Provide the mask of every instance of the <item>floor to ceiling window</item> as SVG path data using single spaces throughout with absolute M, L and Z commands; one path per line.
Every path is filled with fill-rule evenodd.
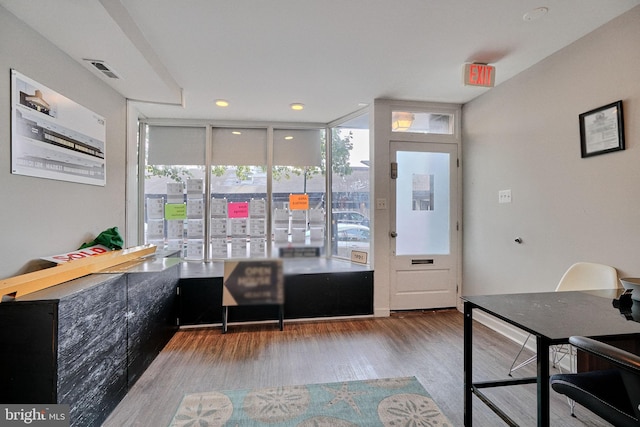
M 267 129 L 239 128 L 213 128 L 211 132 L 211 140 L 210 231 L 210 258 L 232 258 L 263 257 L 267 256 L 267 208 L 267 181 L 266 176 L 267 154 Z
M 281 253 L 291 248 L 306 247 L 320 254 L 324 253 L 325 241 L 325 200 L 326 188 L 324 151 L 325 147 L 325 129 L 275 129 L 273 133 L 272 201 L 272 209 L 273 227 L 272 231 L 274 252 Z
M 367 120 L 336 126 L 327 133 L 326 128 L 282 127 L 265 127 L 193 125 L 143 124 L 140 135 L 144 143 L 144 240 L 166 250 L 178 252 L 186 260 L 245 258 L 286 256 L 293 251 L 318 256 L 325 255 L 349 258 L 351 250 L 369 251 L 369 151 L 368 128 L 356 125 Z M 327 196 L 327 181 L 331 182 L 332 192 Z M 332 200 L 332 213 L 328 212 L 328 200 Z M 332 176 L 326 179 L 328 168 Z M 329 155 L 332 166 L 327 167 Z
M 179 251 L 184 258 L 202 259 L 204 242 L 204 213 L 203 178 L 205 171 L 206 131 L 205 127 L 151 126 L 147 126 L 141 134 L 146 142 L 146 158 L 144 172 L 144 226 L 145 242 L 154 244 L 159 248 L 171 251 Z
M 331 128 L 332 140 L 331 148 L 332 170 L 332 189 L 331 240 L 331 253 L 335 256 L 343 258 L 351 258 L 354 252 L 360 255 L 358 259 L 367 259 L 371 251 L 370 224 L 370 167 L 369 116 L 367 114 L 356 117 Z

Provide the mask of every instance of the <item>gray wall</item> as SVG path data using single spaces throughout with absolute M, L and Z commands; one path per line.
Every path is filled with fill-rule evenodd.
M 4 8 L 0 7 L 0 122 L 0 198 L 2 205 L 0 216 L 0 228 L 2 240 L 0 248 L 0 279 L 27 272 L 38 267 L 38 258 L 77 249 L 81 244 L 92 239 L 103 230 L 117 225 L 125 236 L 125 175 L 126 101 L 94 75 L 21 22 Z M 106 118 L 106 156 L 107 184 L 103 187 L 50 180 L 11 174 L 10 93 L 10 72 L 12 68 Z
M 513 292 L 553 291 L 564 271 L 575 261 L 601 262 L 616 267 L 621 277 L 640 277 L 640 48 L 640 6 L 636 8 L 476 99 L 463 107 L 463 227 L 463 294 L 468 295 Z M 627 150 L 581 159 L 578 114 L 623 99 Z M 512 204 L 498 204 L 498 190 L 512 189 Z M 520 246 L 513 241 L 517 237 L 524 239 Z

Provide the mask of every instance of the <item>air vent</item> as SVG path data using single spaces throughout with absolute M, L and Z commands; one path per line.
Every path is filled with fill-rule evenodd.
M 113 70 L 114 69 L 101 60 L 83 59 L 87 62 L 93 66 L 97 70 L 101 73 L 110 78 L 115 79 L 120 79 L 120 76 Z

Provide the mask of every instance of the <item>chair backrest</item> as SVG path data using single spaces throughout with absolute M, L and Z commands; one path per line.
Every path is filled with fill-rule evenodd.
M 608 289 L 616 289 L 621 287 L 618 278 L 617 270 L 610 266 L 601 264 L 586 262 L 578 262 L 569 267 L 561 279 L 555 291 L 585 290 Z

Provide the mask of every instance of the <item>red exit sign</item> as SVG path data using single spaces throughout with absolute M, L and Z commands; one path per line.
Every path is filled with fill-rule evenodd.
M 495 67 L 485 64 L 472 63 L 464 65 L 464 84 L 466 85 L 488 87 L 493 87 L 495 79 Z

